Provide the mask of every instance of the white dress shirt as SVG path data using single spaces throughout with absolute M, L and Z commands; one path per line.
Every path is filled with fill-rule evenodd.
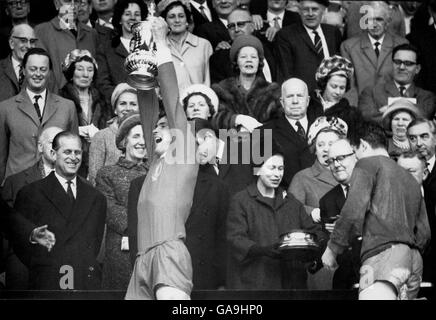
M 316 31 L 318 34 L 321 40 L 323 49 L 324 58 L 330 57 L 330 56 L 326 40 L 322 30 L 321 26 L 318 26 L 318 28 L 314 30 L 306 27 L 307 26 L 303 25 L 307 32 L 310 38 L 315 45 L 315 36 L 313 32 L 314 31 Z
M 111 29 L 115 29 L 114 28 L 111 22 L 112 20 L 112 18 L 109 20 L 110 22 L 108 22 L 100 18 L 97 21 L 97 23 L 101 26 L 107 27 Z
M 12 56 L 12 64 L 14 72 L 17 78 L 18 81 L 19 79 L 19 73 L 21 65 L 21 63 Z
M 275 24 L 274 18 L 278 17 L 279 18 L 277 21 L 281 29 L 283 25 L 283 22 L 285 11 L 284 11 L 278 15 L 273 13 L 269 11 L 267 11 L 267 20 L 270 26 L 270 27 L 274 27 L 274 23 Z
M 375 39 L 368 34 L 369 39 L 374 50 L 375 50 L 375 43 L 377 42 L 381 43 L 380 44 L 378 48 L 379 52 L 381 51 L 382 44 L 384 39 L 385 35 L 384 35 L 378 40 Z
M 429 173 L 431 173 L 434 167 L 436 158 L 434 154 L 430 159 L 425 162 L 427 162 L 427 166 Z
M 53 168 L 48 166 L 47 164 L 43 163 L 44 177 L 46 177 L 55 169 Z
M 302 118 L 297 120 L 286 117 L 288 121 L 294 129 L 296 133 L 298 130 L 298 126 L 297 128 L 296 122 L 299 121 L 305 131 L 306 136 L 307 135 L 308 129 L 308 121 L 307 116 L 305 116 Z
M 26 88 L 26 91 L 29 97 L 32 104 L 36 103 L 35 102 L 34 96 L 39 95 L 42 97 L 38 99 L 38 103 L 41 115 L 43 115 L 45 104 L 47 92 L 46 88 L 43 92 L 39 93 L 35 93 Z
M 69 181 L 58 174 L 57 174 L 55 170 L 55 175 L 61 185 L 67 194 L 68 185 L 67 181 Z M 75 176 L 71 181 L 71 188 L 75 199 L 76 197 L 77 199 L 77 177 Z
M 208 8 L 207 1 L 203 1 L 205 2 L 203 4 L 199 4 L 198 2 L 191 0 L 190 1 L 190 3 L 197 11 L 201 13 L 200 6 L 203 6 L 204 10 L 203 10 L 209 21 L 210 22 L 212 21 L 212 17 L 210 9 Z M 227 27 L 227 24 L 226 25 Z

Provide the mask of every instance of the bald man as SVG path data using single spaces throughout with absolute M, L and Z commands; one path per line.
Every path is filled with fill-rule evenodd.
M 309 150 L 307 142 L 307 133 L 310 126 L 317 117 L 322 115 L 322 110 L 311 105 L 308 88 L 305 82 L 297 78 L 292 78 L 285 81 L 282 86 L 281 104 L 283 108 L 283 113 L 277 118 L 265 124 L 261 129 L 271 129 L 276 143 L 280 145 L 284 153 L 285 159 L 285 170 L 282 185 L 287 189 L 294 175 L 301 170 L 311 166 L 315 160 L 314 156 Z
M 2 101 L 12 97 L 18 94 L 24 81 L 24 75 L 22 74 L 21 67 L 22 61 L 25 54 L 29 49 L 35 47 L 37 40 L 33 28 L 27 24 L 19 24 L 12 28 L 9 38 L 9 45 L 11 52 L 9 56 L 2 60 L 0 60 L 0 101 Z

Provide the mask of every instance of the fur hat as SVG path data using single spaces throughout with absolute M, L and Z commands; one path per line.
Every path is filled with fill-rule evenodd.
M 240 49 L 244 47 L 253 47 L 257 50 L 259 57 L 259 61 L 263 61 L 264 57 L 264 53 L 263 46 L 260 40 L 254 36 L 250 35 L 242 35 L 240 36 L 239 36 L 234 40 L 230 50 L 230 61 L 234 63 L 235 61 L 236 63 L 237 56 L 236 56 Z
M 116 145 L 119 150 L 124 151 L 125 151 L 125 139 L 127 136 L 130 130 L 137 125 L 141 125 L 140 117 L 139 113 L 134 111 L 127 113 L 120 121 L 120 122 L 116 136 Z
M 116 105 L 117 102 L 121 94 L 127 91 L 132 91 L 137 92 L 137 90 L 126 83 L 119 83 L 115 88 L 111 96 L 111 104 L 113 109 L 115 109 Z

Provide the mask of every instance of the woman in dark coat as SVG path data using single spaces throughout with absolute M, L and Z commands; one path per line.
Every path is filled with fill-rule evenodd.
M 227 222 L 227 238 L 229 254 L 229 261 L 227 273 L 227 289 L 271 290 L 305 288 L 306 273 L 304 263 L 294 264 L 291 280 L 286 272 L 277 249 L 280 236 L 295 229 L 299 229 L 314 233 L 322 240 L 324 236 L 320 226 L 314 223 L 306 213 L 303 205 L 290 194 L 286 194 L 279 186 L 284 172 L 283 156 L 273 148 L 272 156 L 265 161 L 259 170 L 257 182 L 236 194 L 231 202 Z
M 131 267 L 129 260 L 129 251 L 127 234 L 127 201 L 130 184 L 132 180 L 147 173 L 148 169 L 145 159 L 146 154 L 145 143 L 139 116 L 138 112 L 133 112 L 126 115 L 122 120 L 117 133 L 116 140 L 117 147 L 122 150 L 123 154 L 115 165 L 107 166 L 100 169 L 96 178 L 96 188 L 106 196 L 108 206 L 107 209 L 106 224 L 107 228 L 105 242 L 105 256 L 103 264 L 103 272 L 102 287 L 107 290 L 126 290 L 130 279 Z
M 68 82 L 60 91 L 61 96 L 74 102 L 78 116 L 79 134 L 81 136 L 83 153 L 82 158 L 82 164 L 79 170 L 79 175 L 86 178 L 88 173 L 89 155 L 89 147 L 91 139 L 99 130 L 105 128 L 107 122 L 111 116 L 111 110 L 105 103 L 105 101 L 95 86 L 95 82 L 97 75 L 97 63 L 88 50 L 75 49 L 68 54 L 63 65 L 64 74 Z
M 263 123 L 275 117 L 280 109 L 280 86 L 276 83 L 270 83 L 263 79 L 262 72 L 264 56 L 262 43 L 256 37 L 249 35 L 243 35 L 236 38 L 233 43 L 230 52 L 230 59 L 236 69 L 237 76 L 226 79 L 211 87 L 217 93 L 219 100 L 219 106 L 218 111 L 214 116 L 212 122 L 216 129 L 228 129 L 235 128 L 239 130 L 251 132 Z
M 148 9 L 142 0 L 118 0 L 115 6 L 112 21 L 114 28 L 114 36 L 110 42 L 101 44 L 97 50 L 97 61 L 100 67 L 98 79 L 98 85 L 99 89 L 108 103 L 111 99 L 112 93 L 116 85 L 123 82 L 127 82 L 127 73 L 124 67 L 124 62 L 130 52 L 130 41 L 133 36 L 131 29 L 132 25 L 145 19 L 148 13 Z

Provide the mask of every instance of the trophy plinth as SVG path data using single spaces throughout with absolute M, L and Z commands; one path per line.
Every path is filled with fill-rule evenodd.
M 149 9 L 149 15 L 146 20 L 133 24 L 132 29 L 133 37 L 130 43 L 130 50 L 131 52 L 125 60 L 124 67 L 128 74 L 127 83 L 136 89 L 145 90 L 149 90 L 158 86 L 156 79 L 157 75 L 157 69 L 156 48 L 152 33 L 152 22 L 154 11 L 154 3 L 152 2 Z

